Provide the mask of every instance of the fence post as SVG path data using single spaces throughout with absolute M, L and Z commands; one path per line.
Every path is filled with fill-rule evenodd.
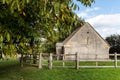
M 52 69 L 52 53 L 50 53 L 49 60 L 49 69 Z
M 20 62 L 20 66 L 23 67 L 23 54 L 21 54 Z
M 114 65 L 116 69 L 117 67 L 117 53 L 115 51 L 114 56 Z
M 98 60 L 97 62 L 98 56 L 98 54 L 96 54 L 96 66 L 98 66 Z
M 42 68 L 42 53 L 40 53 L 39 56 L 39 61 L 38 68 Z
M 79 53 L 76 53 L 76 69 L 79 69 Z
M 62 60 L 63 64 L 62 62 L 63 68 L 65 65 L 65 61 L 64 63 L 65 58 L 65 54 L 61 55 L 63 56 L 63 62 Z
M 57 60 L 61 59 L 60 58 L 60 55 L 58 53 L 56 56 Z

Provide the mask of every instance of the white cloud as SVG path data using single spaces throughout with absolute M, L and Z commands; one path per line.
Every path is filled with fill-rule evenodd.
M 97 28 L 97 26 L 100 27 L 100 26 L 109 27 L 120 26 L 120 14 L 109 14 L 107 15 L 98 15 L 98 16 L 85 20 L 90 23 L 91 23 L 91 24 L 96 26 Z
M 96 28 L 94 29 L 96 29 L 99 34 L 100 32 L 100 35 L 104 38 L 105 38 L 113 34 L 120 34 L 120 29 L 117 29 L 117 27 L 115 28 L 108 28 L 104 27 L 106 28 L 100 28 L 102 29 Z
M 86 12 L 90 12 L 99 10 L 101 8 L 95 7 L 93 8 L 88 8 L 84 11 Z
M 86 17 L 84 18 L 88 17 L 88 14 L 84 12 L 80 12 L 82 13 L 78 14 L 78 17 Z
M 100 9 L 101 8 L 95 7 L 93 8 L 88 8 L 84 11 L 81 12 L 77 14 L 79 18 L 80 17 L 85 18 L 89 18 L 90 17 L 90 13 L 91 14 Z
M 112 34 L 120 34 L 120 13 L 112 14 L 97 14 L 100 12 L 100 8 L 99 7 L 95 7 L 93 8 L 88 8 L 85 10 L 77 14 L 78 16 L 84 19 L 85 19 L 85 21 L 90 23 L 98 32 L 98 34 L 99 32 L 101 36 L 105 38 L 106 37 Z
M 88 22 L 95 27 L 95 28 L 101 35 L 102 36 L 105 38 L 106 37 L 112 34 L 120 34 L 120 13 L 118 14 L 108 14 L 104 15 L 104 14 L 96 16 L 97 17 L 90 18 L 86 20 Z

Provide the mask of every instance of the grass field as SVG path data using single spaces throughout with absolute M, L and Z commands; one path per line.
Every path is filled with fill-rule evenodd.
M 35 67 L 27 67 L 29 66 L 21 68 L 18 61 L 13 60 L 9 60 L 7 61 L 0 61 L 0 80 L 120 80 L 120 68 L 106 68 L 90 69 L 91 68 L 85 69 L 77 69 L 79 70 L 73 69 L 54 69 L 50 70 L 46 67 L 43 67 L 43 69 L 39 69 Z

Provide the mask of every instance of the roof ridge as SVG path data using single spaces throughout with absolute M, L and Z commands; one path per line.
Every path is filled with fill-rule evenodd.
M 83 27 L 87 25 L 91 27 L 93 30 L 94 32 L 95 30 L 95 32 L 98 36 L 99 37 L 103 40 L 105 40 L 103 41 L 106 43 L 110 48 L 110 46 L 105 39 L 103 39 L 103 37 L 94 29 L 92 25 L 87 22 L 85 22 L 83 26 L 79 27 L 76 29 L 75 28 L 75 32 L 74 30 L 63 42 L 62 41 L 63 45 L 71 38 Z
M 79 27 L 72 32 L 63 42 L 64 45 L 72 36 L 74 36 L 74 35 L 78 30 L 79 32 L 79 29 L 83 26 Z
M 90 26 L 97 34 L 102 40 L 104 40 L 105 43 L 109 46 L 110 46 L 108 42 L 95 30 L 92 25 L 87 22 L 88 26 L 89 24 Z

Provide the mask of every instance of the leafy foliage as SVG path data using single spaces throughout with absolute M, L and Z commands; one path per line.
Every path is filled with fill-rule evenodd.
M 22 53 L 28 53 L 45 52 L 53 52 L 55 48 L 55 44 L 57 41 L 61 41 L 73 31 L 76 27 L 76 25 L 77 25 L 81 26 L 83 23 L 83 21 L 79 19 L 78 18 L 76 14 L 72 12 L 73 7 L 75 10 L 76 8 L 74 7 L 77 7 L 73 0 L 0 0 L 0 50 L 5 54 L 10 53 L 11 55 L 16 52 Z M 95 1 L 93 0 L 77 0 L 80 1 L 83 5 L 87 6 L 91 6 L 91 4 Z

